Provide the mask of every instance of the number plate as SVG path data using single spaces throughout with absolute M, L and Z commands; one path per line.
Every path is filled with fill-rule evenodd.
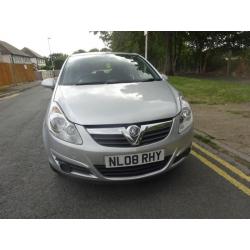
M 105 162 L 106 168 L 121 167 L 135 166 L 138 165 L 147 164 L 164 160 L 164 150 L 156 150 L 158 151 L 154 151 L 143 153 L 134 154 L 126 155 L 106 156 L 105 157 Z

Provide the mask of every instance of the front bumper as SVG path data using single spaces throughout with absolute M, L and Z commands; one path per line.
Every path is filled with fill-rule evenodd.
M 169 135 L 164 139 L 158 142 L 142 146 L 121 148 L 115 147 L 108 147 L 100 145 L 94 141 L 83 126 L 77 125 L 76 126 L 83 140 L 83 145 L 75 145 L 61 140 L 52 135 L 47 126 L 46 122 L 44 122 L 43 129 L 43 137 L 44 143 L 49 159 L 50 164 L 58 171 L 64 174 L 98 181 L 121 181 L 141 179 L 157 175 L 166 172 L 176 166 L 186 158 L 190 150 L 193 136 L 193 128 L 191 127 L 181 134 L 178 133 L 178 120 L 175 118 Z M 141 153 L 163 149 L 167 158 L 162 167 L 154 171 L 133 176 L 119 177 L 109 177 L 104 175 L 99 171 L 97 166 L 104 166 L 104 157 L 108 155 L 115 155 Z

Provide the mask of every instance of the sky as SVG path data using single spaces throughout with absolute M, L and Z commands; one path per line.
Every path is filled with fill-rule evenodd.
M 207 30 L 249 30 L 249 8 L 242 8 L 240 4 L 232 5 L 234 16 L 226 21 L 222 21 L 220 8 L 225 8 L 223 1 L 210 0 L 216 2 L 216 9 L 213 4 L 206 6 L 206 11 L 195 11 L 195 15 L 191 15 L 187 10 L 190 6 L 190 1 L 182 1 L 181 8 L 178 7 L 178 0 L 168 3 L 168 10 L 174 10 L 178 8 L 178 14 L 174 11 L 168 11 L 160 6 L 166 5 L 166 0 L 154 0 L 154 6 L 157 11 L 152 11 L 152 4 L 142 4 L 142 1 L 128 0 L 124 1 L 112 0 L 25 0 L 2 0 L 0 6 L 0 40 L 6 41 L 19 49 L 24 47 L 28 47 L 43 56 L 49 56 L 49 50 L 47 37 L 51 37 L 50 43 L 52 53 L 63 53 L 70 54 L 79 49 L 83 49 L 87 51 L 93 48 L 101 49 L 106 45 L 96 36 L 88 31 L 107 30 L 115 30 L 119 31 L 126 30 Z M 234 15 L 239 12 L 241 19 Z M 201 0 L 193 0 L 199 4 Z M 213 13 L 213 20 L 211 20 L 211 13 Z M 170 4 L 175 5 L 170 8 Z
M 90 26 L 91 20 L 86 20 L 84 1 L 73 0 L 67 1 L 70 5 L 62 3 L 65 1 L 49 1 L 45 0 L 41 1 L 24 0 L 20 1 L 9 0 L 1 2 L 0 11 L 0 39 L 20 49 L 27 47 L 33 50 L 43 56 L 49 56 L 48 37 L 51 37 L 50 43 L 52 53 L 63 53 L 70 54 L 77 50 L 82 49 L 88 51 L 93 48 L 101 49 L 105 46 L 101 39 L 88 31 L 97 30 Z
M 93 48 L 102 49 L 105 45 L 99 37 L 88 31 L 74 32 L 66 33 L 62 33 L 57 31 L 49 32 L 46 30 L 41 30 L 35 35 L 28 32 L 22 35 L 17 32 L 1 32 L 0 36 L 0 40 L 7 42 L 21 50 L 23 47 L 27 47 L 33 50 L 39 54 L 43 56 L 48 56 L 49 52 L 48 37 L 52 38 L 49 40 L 51 49 L 51 53 L 61 53 L 70 54 L 79 49 L 83 49 L 87 51 Z

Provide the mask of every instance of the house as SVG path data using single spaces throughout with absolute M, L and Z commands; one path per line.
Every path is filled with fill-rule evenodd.
M 31 60 L 32 63 L 35 64 L 37 69 L 41 68 L 41 67 L 46 65 L 45 62 L 45 58 L 40 55 L 32 50 L 26 47 L 25 46 L 22 50 L 22 52 L 23 52 L 28 55 L 30 56 Z
M 30 57 L 30 56 L 8 43 L 3 41 L 0 41 L 0 61 L 1 63 L 18 64 L 32 64 Z

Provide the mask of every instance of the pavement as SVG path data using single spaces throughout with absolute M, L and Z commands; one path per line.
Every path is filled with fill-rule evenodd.
M 0 98 L 9 97 L 7 96 L 15 95 L 19 94 L 21 92 L 34 87 L 40 85 L 41 81 L 35 81 L 31 82 L 24 82 L 15 84 L 7 85 L 0 86 Z
M 52 92 L 51 90 L 38 86 L 0 100 L 0 218 L 250 218 L 250 200 L 249 177 L 242 172 L 237 171 L 234 166 L 223 160 L 207 154 L 200 146 L 194 145 L 192 153 L 179 167 L 161 176 L 147 180 L 132 183 L 102 184 L 93 183 L 74 178 L 69 178 L 58 175 L 50 170 L 42 142 L 42 123 Z
M 248 103 L 232 104 L 218 105 L 196 104 L 192 104 L 192 107 L 194 115 L 194 125 L 197 132 L 203 133 L 208 136 L 211 141 L 219 147 L 226 151 L 230 154 L 242 159 L 248 163 L 250 170 L 250 102 Z

